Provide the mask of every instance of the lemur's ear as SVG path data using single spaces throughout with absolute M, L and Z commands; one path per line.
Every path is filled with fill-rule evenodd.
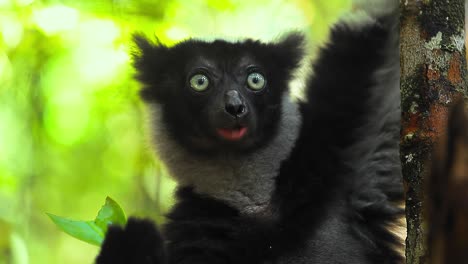
M 273 55 L 277 65 L 279 65 L 287 70 L 289 73 L 299 67 L 302 60 L 305 54 L 305 36 L 299 33 L 295 32 L 294 33 L 290 33 L 281 39 L 278 43 L 274 44 Z
M 140 81 L 143 85 L 143 89 L 141 91 L 141 97 L 145 100 L 156 99 L 164 97 L 165 91 L 163 82 L 161 82 L 164 72 L 169 61 L 169 48 L 161 43 L 157 38 L 155 42 L 149 41 L 146 37 L 140 34 L 135 34 L 133 38 L 136 48 L 132 54 L 133 56 L 133 64 L 136 70 L 136 79 Z

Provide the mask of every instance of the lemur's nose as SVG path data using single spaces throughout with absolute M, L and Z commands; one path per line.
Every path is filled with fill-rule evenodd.
M 234 117 L 239 118 L 247 114 L 247 108 L 240 95 L 237 90 L 230 90 L 226 92 L 225 97 L 225 111 Z

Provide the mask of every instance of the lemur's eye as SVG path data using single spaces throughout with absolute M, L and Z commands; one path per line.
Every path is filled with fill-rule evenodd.
M 190 85 L 192 89 L 199 92 L 203 91 L 207 89 L 209 84 L 209 80 L 208 77 L 202 74 L 196 74 L 190 78 Z
M 263 75 L 257 72 L 252 72 L 254 73 L 250 73 L 247 78 L 247 83 L 250 89 L 258 91 L 259 90 L 263 89 L 265 86 L 265 79 Z

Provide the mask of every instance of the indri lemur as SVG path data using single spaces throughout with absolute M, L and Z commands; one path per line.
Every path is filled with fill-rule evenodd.
M 141 94 L 149 109 L 152 126 L 151 134 L 156 152 L 178 183 L 177 201 L 160 233 L 150 221 L 131 219 L 125 228 L 111 227 L 97 259 L 98 264 L 141 263 L 233 264 L 248 263 L 315 263 L 380 264 L 401 262 L 401 241 L 389 229 L 403 213 L 397 204 L 403 197 L 398 147 L 400 124 L 398 21 L 399 17 L 396 6 L 378 15 L 368 14 L 360 20 L 353 19 L 343 20 L 333 27 L 329 42 L 320 51 L 307 82 L 305 101 L 295 102 L 289 98 L 289 84 L 304 55 L 304 38 L 295 32 L 276 43 L 265 43 L 254 40 L 236 42 L 187 40 L 171 47 L 152 42 L 141 36 L 134 37 L 139 50 L 134 57 L 137 78 L 143 85 Z

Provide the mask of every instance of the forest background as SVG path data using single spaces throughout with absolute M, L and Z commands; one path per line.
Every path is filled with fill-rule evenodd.
M 207 0 L 0 0 L 0 264 L 57 263 L 77 264 L 92 263 L 98 251 L 98 247 L 84 243 L 61 232 L 47 216 L 46 212 L 83 220 L 93 219 L 108 195 L 119 202 L 127 214 L 155 219 L 159 224 L 165 220 L 163 216 L 172 203 L 172 195 L 175 185 L 158 161 L 154 159 L 147 143 L 142 105 L 138 97 L 138 85 L 132 78 L 134 72 L 131 67 L 132 33 L 141 32 L 151 37 L 156 36 L 164 43 L 170 45 L 190 37 L 206 39 L 223 38 L 232 40 L 249 37 L 269 42 L 290 31 L 297 30 L 307 33 L 312 51 L 326 40 L 329 27 L 339 16 L 352 8 L 349 0 L 275 0 L 271 1 Z

